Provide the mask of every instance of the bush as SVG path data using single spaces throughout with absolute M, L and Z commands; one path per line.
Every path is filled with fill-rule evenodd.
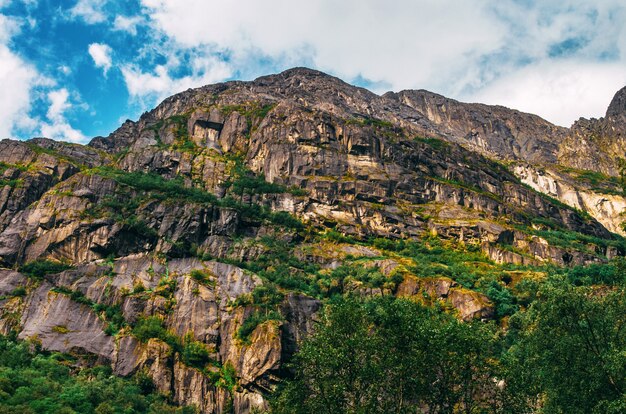
M 379 413 L 422 412 L 426 406 L 429 412 L 437 413 L 468 412 L 488 412 L 487 407 L 498 404 L 496 397 L 498 391 L 493 379 L 497 372 L 496 349 L 492 332 L 488 326 L 480 324 L 465 324 L 448 315 L 421 306 L 411 301 L 389 298 L 381 298 L 370 301 L 351 299 L 336 300 L 327 307 L 315 332 L 304 341 L 294 359 L 293 367 L 295 374 L 273 398 L 274 413 Z
M 10 294 L 11 296 L 18 297 L 22 297 L 26 295 L 27 293 L 25 288 L 21 286 L 20 287 L 16 287 Z
M 237 332 L 237 338 L 243 342 L 248 343 L 250 338 L 249 338 L 253 331 L 261 324 L 267 321 L 272 320 L 282 320 L 282 316 L 278 312 L 274 311 L 268 311 L 262 312 L 260 311 L 256 311 L 246 318 Z
M 486 293 L 489 298 L 495 305 L 495 313 L 497 318 L 501 318 L 512 315 L 519 310 L 519 306 L 516 303 L 516 299 L 513 295 L 510 290 L 495 281 L 492 281 L 489 286 Z
M 168 334 L 163 324 L 163 320 L 155 316 L 150 316 L 152 317 L 143 318 L 139 320 L 133 329 L 133 335 L 141 342 L 146 342 L 152 338 L 157 338 L 162 339 Z
M 190 334 L 185 338 L 181 353 L 181 358 L 184 363 L 189 366 L 195 367 L 203 370 L 205 367 L 211 360 L 209 351 L 204 343 L 194 340 L 192 336 Z
M 24 265 L 19 269 L 21 273 L 25 274 L 36 279 L 41 279 L 45 276 L 49 274 L 55 274 L 72 268 L 72 266 L 59 262 L 48 260 L 37 260 L 28 263 Z

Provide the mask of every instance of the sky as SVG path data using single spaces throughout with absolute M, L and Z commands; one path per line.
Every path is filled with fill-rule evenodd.
M 135 120 L 166 97 L 189 88 L 234 79 L 249 80 L 300 65 L 318 69 L 378 93 L 408 89 L 426 89 L 461 101 L 498 104 L 537 114 L 558 125 L 569 126 L 580 117 L 602 117 L 614 93 L 626 84 L 626 8 L 625 0 L 403 0 L 0 0 L 0 138 L 25 139 L 38 136 L 84 143 L 92 137 L 109 134 L 127 119 Z

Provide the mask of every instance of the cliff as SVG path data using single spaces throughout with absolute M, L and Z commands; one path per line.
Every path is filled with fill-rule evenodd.
M 476 268 L 475 257 L 490 272 L 501 272 L 496 264 L 569 266 L 603 262 L 624 253 L 620 216 L 626 203 L 618 181 L 615 156 L 623 147 L 621 131 L 625 128 L 623 91 L 615 98 L 604 120 L 577 123 L 572 129 L 557 127 L 538 117 L 501 107 L 461 103 L 422 90 L 378 95 L 319 72 L 300 68 L 248 82 L 229 82 L 186 91 L 169 98 L 135 122 L 129 120 L 108 137 L 96 137 L 86 146 L 41 139 L 0 142 L 0 263 L 0 331 L 40 341 L 45 349 L 74 353 L 110 364 L 119 376 L 147 371 L 160 391 L 180 404 L 194 404 L 204 412 L 248 413 L 265 405 L 266 397 L 286 373 L 286 364 L 312 326 L 325 297 L 335 293 L 408 296 L 447 303 L 463 319 L 493 317 L 493 305 L 477 283 L 458 282 L 453 264 L 434 265 L 427 273 L 422 263 L 405 259 L 383 241 L 419 240 L 428 249 L 459 249 L 472 257 L 457 265 Z M 588 144 L 574 147 L 571 141 L 583 135 Z M 14 295 L 17 287 L 25 287 L 25 295 Z M 189 358 L 191 348 L 201 357 Z

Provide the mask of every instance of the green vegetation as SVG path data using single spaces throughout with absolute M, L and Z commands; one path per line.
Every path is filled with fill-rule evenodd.
M 498 330 L 494 324 L 480 322 L 464 323 L 436 308 L 428 308 L 407 300 L 386 297 L 369 300 L 346 298 L 330 301 L 315 333 L 306 340 L 292 363 L 293 377 L 287 380 L 274 396 L 272 404 L 274 414 L 298 412 L 302 414 L 324 412 L 359 413 L 418 412 L 437 413 L 623 413 L 626 409 L 626 366 L 624 362 L 626 341 L 626 287 L 622 285 L 610 290 L 572 286 L 563 277 L 555 276 L 541 285 L 532 303 L 525 310 L 511 309 L 508 330 Z
M 197 411 L 190 407 L 175 407 L 168 402 L 165 397 L 157 394 L 151 381 L 140 374 L 128 379 L 113 376 L 110 367 L 79 368 L 73 357 L 64 354 L 43 352 L 35 343 L 21 342 L 5 337 L 0 337 L 0 413 L 40 413 L 44 414 L 61 413 L 92 413 L 96 414 L 115 413 L 137 413 L 164 414 L 168 413 L 191 414 Z
M 43 279 L 43 277 L 49 274 L 55 274 L 73 268 L 69 265 L 61 262 L 59 262 L 48 260 L 38 260 L 27 263 L 19 268 L 20 272 L 33 278 L 38 279 Z
M 248 316 L 244 321 L 240 327 L 237 332 L 237 338 L 243 342 L 249 344 L 249 338 L 252 333 L 257 327 L 263 323 L 273 320 L 278 321 L 282 320 L 282 316 L 278 312 L 274 311 L 268 311 L 264 312 L 256 311 Z
M 491 377 L 499 370 L 494 356 L 498 354 L 492 326 L 479 323 L 463 323 L 451 316 L 406 300 L 397 300 L 387 297 L 365 302 L 357 299 L 336 301 L 328 307 L 315 333 L 302 346 L 294 361 L 295 376 L 279 392 L 273 403 L 273 413 L 368 413 L 421 412 L 418 407 L 429 406 L 428 412 L 438 413 L 467 412 L 485 412 L 497 396 L 497 388 Z
M 626 409 L 626 367 L 624 360 L 626 345 L 626 288 L 622 285 L 614 289 L 602 291 L 592 287 L 575 287 L 558 277 L 553 282 L 544 284 L 537 293 L 537 299 L 526 312 L 518 313 L 511 318 L 508 339 L 512 343 L 504 358 L 508 386 L 518 406 L 527 406 L 541 402 L 545 413 L 560 412 L 576 414 L 591 413 L 623 413 Z
M 161 318 L 155 316 L 139 319 L 133 329 L 132 333 L 140 342 L 146 342 L 152 338 L 157 338 L 167 343 L 171 341 L 171 337 L 164 326 Z M 176 348 L 179 345 L 174 344 Z
M 166 328 L 162 319 L 156 315 L 139 319 L 131 333 L 140 341 L 144 343 L 153 338 L 158 339 L 169 345 L 173 353 L 179 354 L 181 361 L 186 365 L 198 370 L 211 379 L 215 386 L 225 388 L 232 391 L 236 384 L 236 373 L 230 364 L 222 365 L 211 358 L 211 352 L 207 345 L 202 342 L 195 340 L 192 334 L 190 333 L 181 338 Z
M 248 137 L 252 134 L 257 126 L 259 121 L 265 118 L 276 105 L 273 103 L 264 103 L 256 101 L 252 101 L 244 104 L 236 105 L 227 105 L 220 108 L 221 112 L 227 115 L 236 112 L 244 116 L 247 122 L 247 130 Z
M 121 184 L 125 185 L 150 194 L 153 198 L 170 199 L 183 199 L 191 202 L 215 204 L 217 199 L 214 195 L 198 188 L 190 187 L 185 186 L 184 182 L 181 177 L 169 180 L 155 173 L 133 172 L 127 172 L 109 167 L 100 167 L 90 170 L 91 173 L 96 174 L 113 179 Z
M 181 353 L 181 359 L 186 365 L 200 369 L 204 369 L 207 365 L 212 362 L 209 350 L 204 343 L 194 340 L 192 335 L 188 335 L 184 338 Z
M 190 277 L 194 280 L 200 284 L 211 286 L 215 286 L 216 284 L 215 276 L 214 276 L 205 270 L 199 270 L 195 269 L 190 272 Z
M 605 249 L 609 247 L 615 248 L 621 255 L 626 254 L 626 239 L 618 235 L 614 235 L 612 240 L 588 235 L 571 231 L 559 229 L 553 229 L 539 230 L 520 227 L 519 228 L 534 235 L 539 236 L 547 240 L 550 245 L 573 249 L 586 252 L 592 254 L 599 254 L 596 248 Z
M 441 139 L 437 138 L 427 137 L 419 137 L 419 136 L 414 138 L 414 141 L 426 144 L 432 147 L 434 150 L 439 151 L 448 146 L 449 146 L 449 144 Z
M 8 186 L 11 188 L 15 188 L 19 187 L 23 184 L 23 180 L 21 179 L 0 179 L 0 187 L 3 187 Z
M 182 178 L 166 179 L 156 173 L 127 172 L 108 167 L 93 168 L 88 173 L 105 176 L 142 193 L 133 195 L 120 192 L 117 197 L 106 198 L 100 205 L 86 212 L 86 216 L 100 217 L 109 215 L 119 222 L 124 224 L 128 229 L 152 240 L 158 236 L 156 230 L 150 227 L 142 220 L 135 216 L 135 212 L 141 204 L 151 199 L 164 200 L 183 200 L 193 203 L 219 206 L 238 210 L 244 220 L 254 222 L 259 221 L 267 221 L 283 227 L 299 230 L 304 228 L 303 224 L 296 218 L 286 212 L 275 212 L 265 206 L 253 204 L 251 198 L 248 204 L 242 203 L 243 194 L 265 194 L 269 192 L 283 192 L 288 191 L 285 187 L 265 182 L 263 178 L 238 178 L 230 184 L 239 191 L 240 198 L 239 202 L 229 196 L 218 200 L 216 196 L 208 192 L 198 188 L 186 186 Z

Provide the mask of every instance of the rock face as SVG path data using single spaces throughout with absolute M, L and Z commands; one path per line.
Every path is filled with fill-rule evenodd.
M 479 104 L 466 104 L 423 90 L 411 90 L 397 93 L 388 93 L 384 96 L 401 102 L 417 111 L 437 126 L 440 131 L 446 133 L 450 138 L 475 150 L 484 152 L 497 158 L 525 160 L 531 162 L 551 163 L 555 161 L 559 143 L 565 138 L 566 129 L 553 125 L 537 116 L 502 107 Z
M 587 120 L 582 118 L 573 125 L 559 150 L 558 159 L 560 164 L 580 169 L 598 171 L 613 176 L 618 176 L 622 167 L 621 163 L 626 157 L 626 87 L 616 93 L 608 108 L 604 118 Z
M 606 113 L 606 118 L 613 118 L 622 117 L 626 116 L 626 86 L 616 93 L 609 106 Z
M 395 295 L 431 303 L 440 302 L 464 320 L 493 317 L 493 305 L 484 294 L 464 287 L 446 275 L 421 275 L 418 264 L 385 254 L 385 248 L 355 244 L 353 240 L 435 239 L 469 246 L 495 263 L 572 265 L 602 262 L 626 252 L 620 250 L 621 214 L 626 204 L 617 174 L 615 155 L 624 150 L 624 89 L 617 94 L 604 120 L 580 121 L 571 129 L 559 128 L 535 116 L 501 107 L 461 103 L 423 90 L 378 95 L 316 71 L 300 68 L 248 82 L 229 82 L 186 91 L 169 98 L 135 122 L 129 120 L 108 137 L 96 137 L 86 147 L 38 138 L 26 142 L 0 140 L 0 267 L 0 331 L 40 341 L 43 348 L 82 355 L 86 361 L 109 363 L 118 375 L 148 374 L 158 389 L 180 404 L 194 404 L 204 413 L 248 413 L 265 408 L 267 395 L 286 374 L 286 364 L 310 332 L 323 303 L 315 297 L 341 289 L 365 296 Z M 356 278 L 324 283 L 324 275 L 354 266 L 379 279 L 375 284 Z M 28 270 L 30 263 L 66 263 L 71 269 L 38 273 Z M 568 245 L 549 235 L 555 229 L 578 242 Z M 577 152 L 600 153 L 588 159 Z M 141 334 L 142 324 L 153 324 Z

